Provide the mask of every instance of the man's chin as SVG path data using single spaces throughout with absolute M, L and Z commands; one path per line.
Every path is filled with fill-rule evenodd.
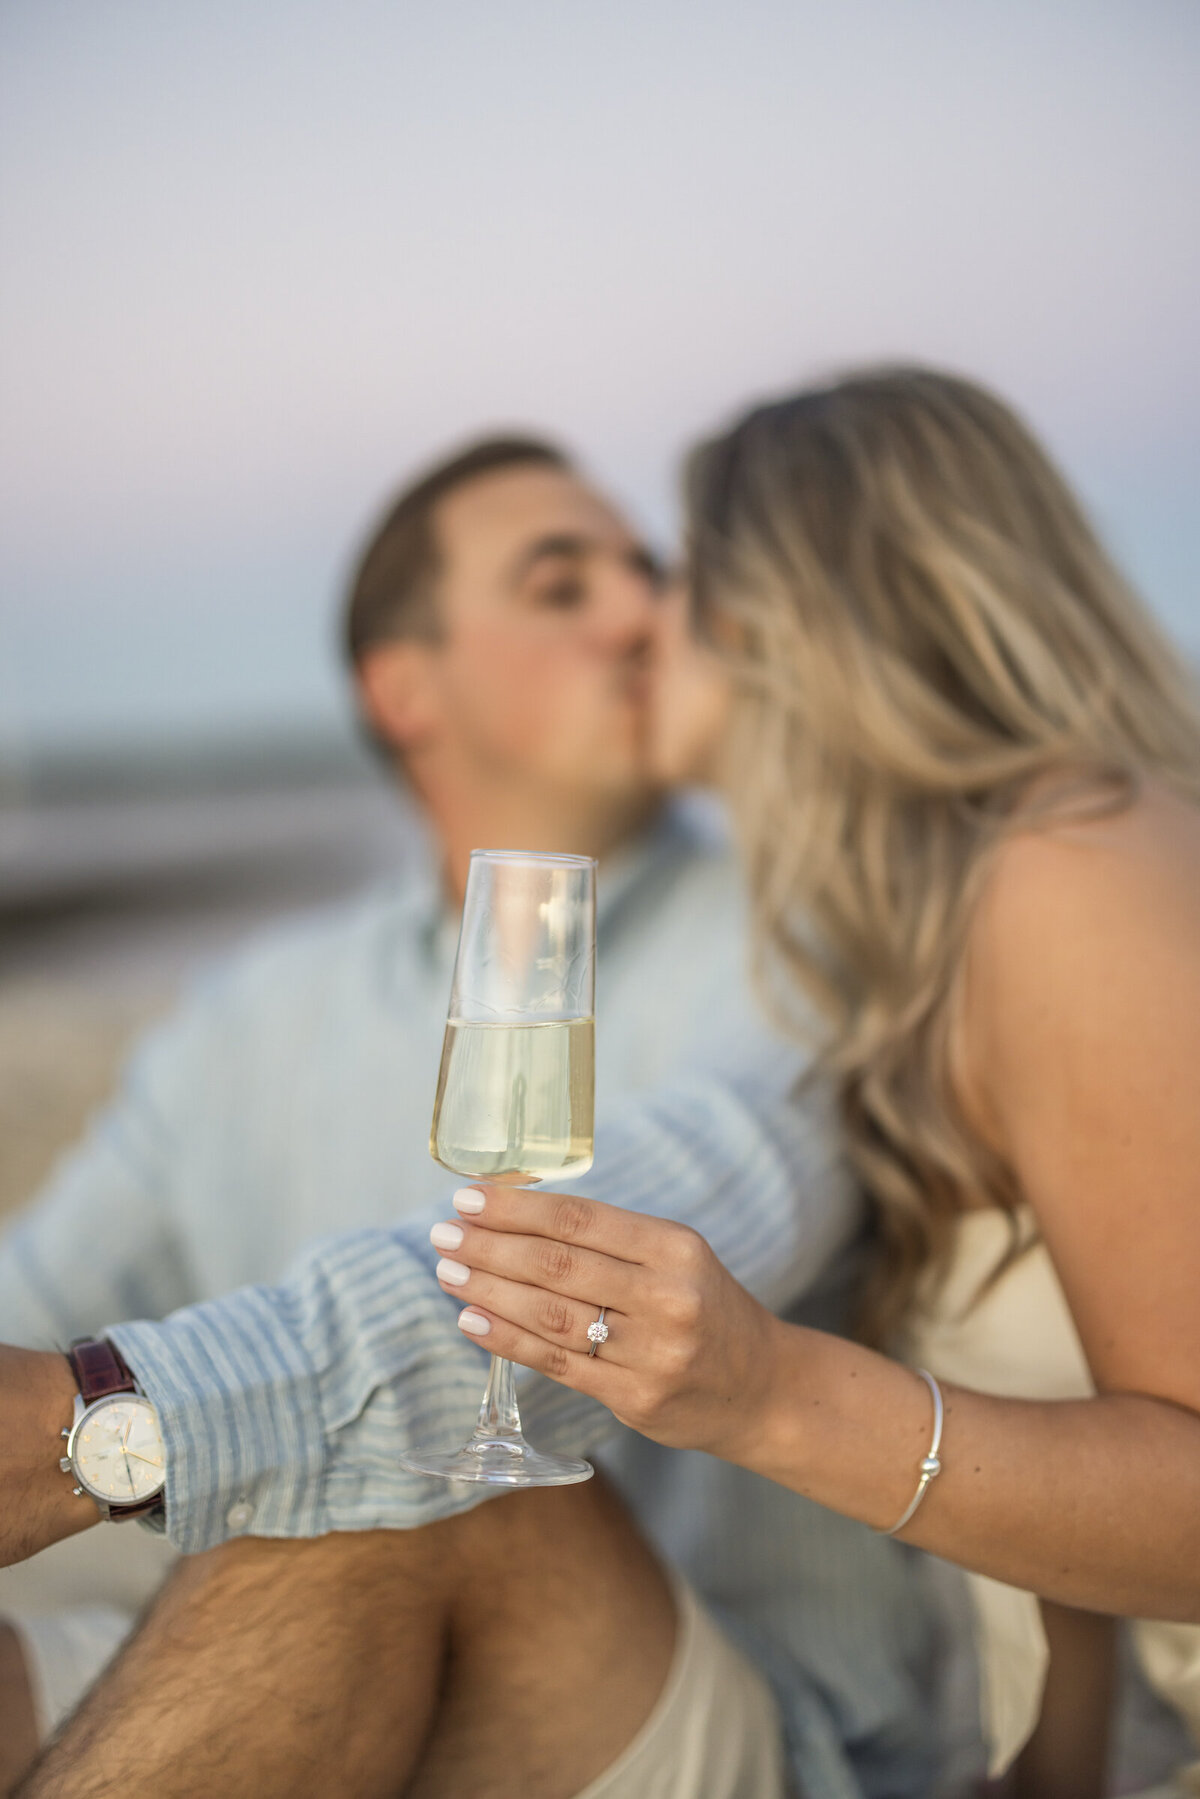
M 654 774 L 646 758 L 639 758 L 635 767 L 606 765 L 595 757 L 582 769 L 565 772 L 556 787 L 582 815 L 593 809 L 598 813 L 637 815 L 639 811 L 651 807 L 661 795 L 665 784 Z

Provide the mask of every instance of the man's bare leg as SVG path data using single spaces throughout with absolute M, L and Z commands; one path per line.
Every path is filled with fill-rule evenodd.
M 456 1585 L 449 1621 L 446 1678 L 434 1724 L 405 1799 L 460 1799 L 569 1799 L 615 1760 L 650 1714 L 667 1678 L 675 1639 L 675 1607 L 660 1564 L 636 1532 L 624 1506 L 599 1478 L 586 1486 L 522 1494 L 522 1510 L 508 1500 L 470 1515 L 482 1526 Z
M 473 1799 L 567 1799 L 612 1762 L 649 1714 L 666 1678 L 674 1640 L 674 1607 L 661 1570 L 611 1491 L 599 1479 L 582 1487 L 513 1494 L 421 1531 L 337 1535 L 310 1542 L 241 1541 L 183 1565 L 141 1629 L 18 1791 L 21 1799 L 103 1799 L 138 1788 L 163 1799 L 309 1799 L 440 1798 L 470 1790 Z
M 6 1795 L 33 1761 L 37 1751 L 37 1733 L 33 1699 L 20 1640 L 11 1626 L 0 1620 L 0 1796 Z
M 1107 1776 L 1116 1694 L 1116 1619 L 1098 1614 L 1083 1612 L 1042 1600 L 1040 1609 L 1050 1655 L 1040 1717 L 1011 1774 L 1011 1799 L 1098 1799 L 1110 1789 Z

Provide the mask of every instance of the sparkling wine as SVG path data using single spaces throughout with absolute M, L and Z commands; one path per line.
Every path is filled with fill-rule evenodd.
M 589 1017 L 517 1025 L 450 1021 L 446 1027 L 430 1140 L 431 1155 L 446 1169 L 472 1177 L 521 1184 L 552 1179 L 569 1180 L 587 1171 L 593 1159 L 594 1021 Z

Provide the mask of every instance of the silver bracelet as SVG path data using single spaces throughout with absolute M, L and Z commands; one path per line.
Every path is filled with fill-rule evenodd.
M 897 1522 L 888 1529 L 875 1533 L 889 1536 L 897 1534 L 911 1519 L 920 1505 L 930 1484 L 941 1471 L 939 1453 L 944 1417 L 943 1399 L 938 1383 L 928 1371 L 922 1368 L 916 1371 L 929 1387 L 934 1403 L 934 1426 L 929 1452 L 921 1463 L 919 1481 L 913 1498 Z

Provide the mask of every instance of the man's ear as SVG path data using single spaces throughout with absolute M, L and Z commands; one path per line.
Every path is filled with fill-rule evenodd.
M 377 645 L 366 652 L 357 666 L 356 681 L 361 708 L 377 735 L 400 753 L 410 753 L 428 744 L 438 725 L 437 687 L 431 664 L 433 647 L 418 640 L 408 639 Z

